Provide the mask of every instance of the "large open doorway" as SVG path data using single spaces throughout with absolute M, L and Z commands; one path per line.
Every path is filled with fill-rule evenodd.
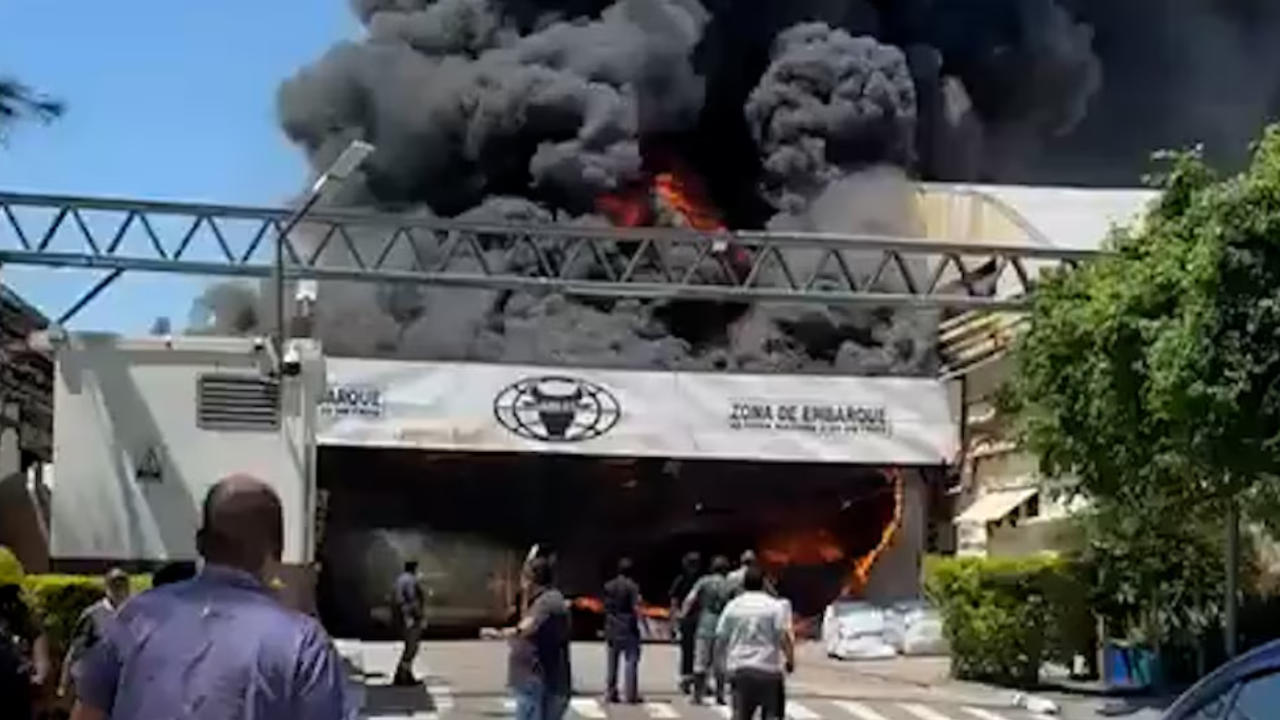
M 532 543 L 556 555 L 559 584 L 587 615 L 579 627 L 590 628 L 591 600 L 620 556 L 631 556 L 646 600 L 660 607 L 683 554 L 695 550 L 706 558 L 719 553 L 735 559 L 745 548 L 757 550 L 800 617 L 816 615 L 837 595 L 869 593 L 866 580 L 873 563 L 902 562 L 883 556 L 894 531 L 901 525 L 905 505 L 923 496 L 903 492 L 903 473 L 862 466 L 705 460 L 609 459 L 541 454 L 468 454 L 362 448 L 322 448 L 319 481 L 324 500 L 319 603 L 327 625 L 343 635 L 374 635 L 387 630 L 386 602 L 392 580 L 405 558 L 417 558 L 432 590 L 429 613 L 434 631 L 472 633 L 479 627 L 506 622 L 515 602 L 516 570 Z

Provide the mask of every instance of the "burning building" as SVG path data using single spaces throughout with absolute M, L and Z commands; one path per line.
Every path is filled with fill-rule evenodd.
M 1156 0 L 1112 4 L 1096 0 L 616 0 L 357 0 L 365 37 L 340 44 L 281 85 L 279 103 L 282 130 L 322 169 L 354 138 L 378 147 L 362 174 L 323 201 L 331 206 L 467 222 L 479 239 L 468 262 L 533 275 L 543 262 L 511 233 L 484 233 L 484 226 L 684 227 L 717 238 L 715 265 L 678 252 L 637 272 L 741 274 L 754 264 L 726 231 L 764 228 L 923 237 L 912 180 L 1129 182 L 1136 179 L 1153 137 L 1178 141 L 1208 128 L 1229 135 L 1262 119 L 1280 94 L 1215 115 L 1192 118 L 1129 105 L 1134 95 L 1173 99 L 1183 87 L 1226 93 L 1194 72 L 1150 73 L 1149 48 L 1211 19 L 1212 37 L 1269 53 L 1262 29 L 1279 25 L 1272 9 L 1202 0 L 1172 10 Z M 359 618 L 379 600 L 397 556 L 420 554 L 457 620 L 489 620 L 509 602 L 513 561 L 533 542 L 555 549 L 569 590 L 589 596 L 616 555 L 636 555 L 649 597 L 657 601 L 680 554 L 690 549 L 731 554 L 755 546 L 805 614 L 842 594 L 891 598 L 912 592 L 930 494 L 949 458 L 956 430 L 935 375 L 938 312 L 912 308 L 863 308 L 585 299 L 555 292 L 324 282 L 313 300 L 311 331 L 330 357 L 330 388 L 318 429 L 318 478 L 325 520 L 320 555 L 329 573 L 321 595 L 340 616 Z M 215 332 L 267 332 L 253 290 L 218 285 L 205 296 Z M 567 278 L 601 278 L 631 260 L 623 240 L 590 258 L 547 243 Z M 383 265 L 408 269 L 454 253 L 444 234 L 419 228 Z M 1246 53 L 1191 42 L 1177 46 L 1188 68 L 1260 68 Z M 342 250 L 311 227 L 310 248 L 337 264 Z M 794 250 L 787 259 L 822 279 L 818 259 Z M 1270 76 L 1255 84 L 1251 98 L 1280 87 Z M 845 261 L 869 276 L 865 260 L 850 251 Z M 1150 32 L 1125 36 L 1135 14 Z

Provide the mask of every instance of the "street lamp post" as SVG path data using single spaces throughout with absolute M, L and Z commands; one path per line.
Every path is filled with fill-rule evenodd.
M 285 288 L 285 257 L 287 238 L 319 201 L 329 184 L 344 182 L 362 165 L 375 150 L 374 145 L 358 140 L 348 145 L 333 163 L 316 179 L 303 202 L 290 216 L 278 232 L 276 238 L 272 280 L 275 294 L 275 328 L 274 339 L 275 361 L 278 366 L 283 361 L 288 339 L 288 329 L 286 321 Z

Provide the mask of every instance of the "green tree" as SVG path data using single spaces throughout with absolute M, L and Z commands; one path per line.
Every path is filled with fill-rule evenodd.
M 0 139 L 4 138 L 11 125 L 20 120 L 31 119 L 43 122 L 48 122 L 62 115 L 66 107 L 61 101 L 44 96 L 22 83 L 12 78 L 0 78 Z
M 1022 438 L 1050 477 L 1071 478 L 1079 490 L 1136 513 L 1149 505 L 1163 523 L 1218 510 L 1231 517 L 1240 498 L 1270 492 L 1280 456 L 1280 128 L 1272 126 L 1255 147 L 1250 166 L 1240 174 L 1222 178 L 1205 165 L 1198 150 L 1164 155 L 1168 168 L 1153 180 L 1162 192 L 1139 225 L 1114 231 L 1105 255 L 1075 270 L 1052 274 L 1036 289 L 1029 329 L 1017 347 L 1018 367 L 1011 388 Z

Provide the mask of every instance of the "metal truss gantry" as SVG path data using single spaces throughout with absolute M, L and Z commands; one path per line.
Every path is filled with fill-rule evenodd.
M 564 224 L 478 225 L 405 214 L 316 211 L 283 242 L 287 279 L 407 283 L 500 290 L 552 290 L 580 296 L 737 302 L 798 302 L 834 305 L 936 307 L 963 311 L 1024 308 L 1037 275 L 1047 267 L 1072 266 L 1093 254 L 1087 251 L 862 235 L 762 232 L 701 232 L 673 229 L 606 228 Z M 0 193 L 0 264 L 103 270 L 108 273 L 58 320 L 66 321 L 125 271 L 137 271 L 267 279 L 271 276 L 275 245 L 290 217 L 290 210 L 179 203 Z

